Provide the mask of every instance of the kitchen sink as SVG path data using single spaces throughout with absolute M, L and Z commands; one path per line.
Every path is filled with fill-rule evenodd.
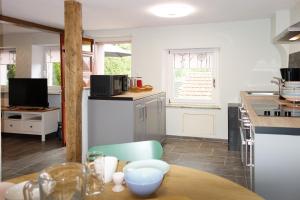
M 278 91 L 248 91 L 248 93 L 247 91 L 248 95 L 255 96 L 269 96 L 278 95 Z

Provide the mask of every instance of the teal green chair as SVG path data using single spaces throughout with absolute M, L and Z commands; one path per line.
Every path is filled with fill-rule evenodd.
M 148 141 L 144 141 L 127 143 L 117 144 L 113 144 L 96 146 L 89 148 L 88 152 L 102 152 L 104 155 L 109 156 L 114 156 L 118 158 L 119 160 L 128 161 L 132 161 L 148 159 L 161 159 L 161 158 L 163 154 L 163 149 L 161 145 L 158 141 L 152 140 Z

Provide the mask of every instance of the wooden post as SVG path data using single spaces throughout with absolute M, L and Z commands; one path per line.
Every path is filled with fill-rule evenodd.
M 81 162 L 81 154 L 82 150 L 81 146 L 82 136 L 82 131 L 81 127 L 82 119 L 82 93 L 83 83 L 82 42 L 82 16 L 81 3 L 75 0 L 65 0 L 64 4 L 65 10 L 65 59 L 64 78 L 65 100 L 65 124 L 66 137 L 67 157 L 67 161 Z

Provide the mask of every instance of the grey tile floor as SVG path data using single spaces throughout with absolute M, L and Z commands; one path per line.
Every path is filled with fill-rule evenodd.
M 164 153 L 163 160 L 171 164 L 181 165 L 209 172 L 223 177 L 239 184 L 246 187 L 244 172 L 241 163 L 240 156 L 240 152 L 228 151 L 227 141 L 216 140 L 208 139 L 197 139 L 177 138 L 168 137 L 165 142 L 164 149 Z
M 245 186 L 244 173 L 241 165 L 239 152 L 229 152 L 227 149 L 227 141 L 200 139 L 193 139 L 168 137 L 165 142 L 163 160 L 164 160 L 171 164 L 181 165 L 206 171 L 226 178 L 244 186 Z M 23 175 L 39 171 L 46 167 L 55 163 L 60 163 L 65 161 L 66 152 L 65 149 L 53 134 L 46 137 L 46 143 L 41 143 L 39 136 L 7 134 L 2 134 L 2 179 L 4 180 Z

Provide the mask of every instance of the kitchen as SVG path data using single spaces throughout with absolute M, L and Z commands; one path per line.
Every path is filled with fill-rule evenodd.
M 189 105 L 168 105 L 166 111 L 167 119 L 166 126 L 168 135 L 179 136 L 212 138 L 215 139 L 227 139 L 227 104 L 230 102 L 240 103 L 240 91 L 248 91 L 252 90 L 267 91 L 272 91 L 277 90 L 277 86 L 270 83 L 274 76 L 280 77 L 280 67 L 288 67 L 288 55 L 299 51 L 299 44 L 283 44 L 272 43 L 274 37 L 280 33 L 287 27 L 299 21 L 299 5 L 288 9 L 276 11 L 271 18 L 266 17 L 258 18 L 230 20 L 214 23 L 164 26 L 163 22 L 155 27 L 127 28 L 116 30 L 94 30 L 86 31 L 86 35 L 92 35 L 97 42 L 104 42 L 110 40 L 123 40 L 130 39 L 132 43 L 132 55 L 133 59 L 132 74 L 137 74 L 143 77 L 143 82 L 151 84 L 154 88 L 158 88 L 164 91 L 168 91 L 168 76 L 169 72 L 166 64 L 169 50 L 201 48 L 219 48 L 219 67 L 216 81 L 218 93 L 217 102 L 212 105 L 202 105 L 201 109 L 187 106 Z M 201 125 L 208 120 L 207 127 L 205 125 L 194 128 L 191 124 L 198 120 L 202 120 Z

